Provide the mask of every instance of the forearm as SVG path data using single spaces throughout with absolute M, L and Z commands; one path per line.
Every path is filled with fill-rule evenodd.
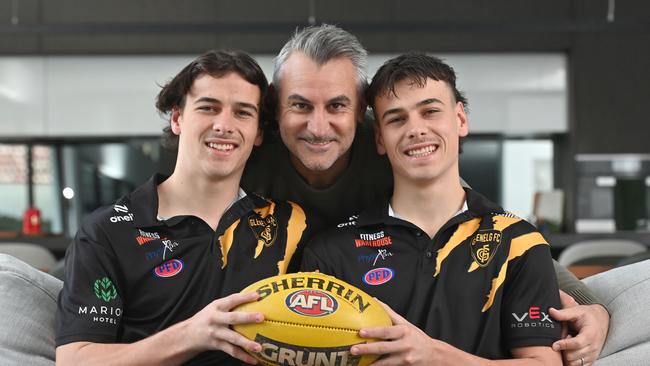
M 444 344 L 435 348 L 439 348 L 445 349 L 445 353 L 444 360 L 446 360 L 445 365 L 452 366 L 462 365 L 477 366 L 515 365 L 520 366 L 527 366 L 562 365 L 561 356 L 559 352 L 555 352 L 549 347 L 524 347 L 511 350 L 513 354 L 514 359 L 492 360 L 479 357 L 466 352 L 440 341 L 433 340 Z
M 58 347 L 56 354 L 56 366 L 74 365 L 129 366 L 152 365 L 179 365 L 188 360 L 199 353 L 199 349 L 193 349 L 186 340 L 186 322 L 181 322 L 140 341 L 128 344 L 113 344 L 78 342 Z

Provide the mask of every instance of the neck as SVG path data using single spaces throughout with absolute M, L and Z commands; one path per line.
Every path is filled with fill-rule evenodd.
M 312 170 L 304 166 L 298 158 L 291 154 L 290 155 L 290 160 L 293 166 L 301 177 L 302 177 L 309 186 L 315 189 L 326 189 L 333 185 L 343 173 L 348 166 L 350 159 L 350 152 L 349 150 L 343 155 L 328 168 L 324 170 Z
M 157 187 L 159 202 L 158 215 L 167 218 L 183 215 L 192 215 L 202 219 L 215 230 L 222 215 L 237 197 L 239 186 L 239 180 L 234 177 L 212 180 L 189 177 L 176 170 L 169 178 Z
M 462 207 L 465 200 L 465 193 L 460 183 L 460 178 L 458 174 L 454 175 L 447 177 L 441 177 L 435 180 L 424 182 L 415 182 L 395 177 L 395 185 L 391 202 L 394 211 L 402 218 L 418 226 L 432 238 L 448 220 L 452 218 Z

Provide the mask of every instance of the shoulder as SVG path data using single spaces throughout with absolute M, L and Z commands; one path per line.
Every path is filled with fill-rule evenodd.
M 112 238 L 132 231 L 134 227 L 135 214 L 131 211 L 131 201 L 128 195 L 118 199 L 115 203 L 105 206 L 99 207 L 85 218 L 75 238 L 75 243 L 82 241 L 86 242 L 103 243 L 108 244 Z
M 332 247 L 331 249 L 338 251 L 347 247 L 346 243 L 355 241 L 353 240 L 358 230 L 356 220 L 358 219 L 358 215 L 349 216 L 349 219 L 334 226 L 321 231 L 315 235 L 310 243 L 310 247 L 313 249 L 319 248 L 329 250 L 328 247 Z

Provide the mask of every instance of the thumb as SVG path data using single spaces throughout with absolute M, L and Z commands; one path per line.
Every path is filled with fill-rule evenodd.
M 554 320 L 561 321 L 574 321 L 578 319 L 580 315 L 580 309 L 575 307 L 573 308 L 567 308 L 559 310 L 554 308 L 550 308 L 549 313 Z
M 572 337 L 573 336 L 569 335 L 568 336 L 553 343 L 552 348 L 555 351 L 562 351 L 568 349 L 568 342 Z
M 560 301 L 563 308 L 573 307 L 579 305 L 573 297 L 561 290 L 559 292 L 560 297 Z

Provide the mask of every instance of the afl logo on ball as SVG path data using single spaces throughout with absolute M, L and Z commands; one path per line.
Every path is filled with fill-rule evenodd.
M 393 278 L 394 274 L 393 270 L 389 268 L 376 268 L 369 271 L 364 275 L 363 280 L 366 284 L 374 286 L 383 284 L 389 281 Z
M 177 259 L 173 259 L 168 261 L 167 261 L 158 266 L 154 270 L 154 274 L 158 277 L 166 278 L 174 276 L 181 272 L 184 266 L 184 264 L 181 260 Z
M 291 293 L 286 297 L 285 302 L 286 306 L 292 311 L 298 314 L 311 317 L 321 317 L 337 312 L 338 304 L 335 298 L 324 292 L 316 290 L 300 290 Z

